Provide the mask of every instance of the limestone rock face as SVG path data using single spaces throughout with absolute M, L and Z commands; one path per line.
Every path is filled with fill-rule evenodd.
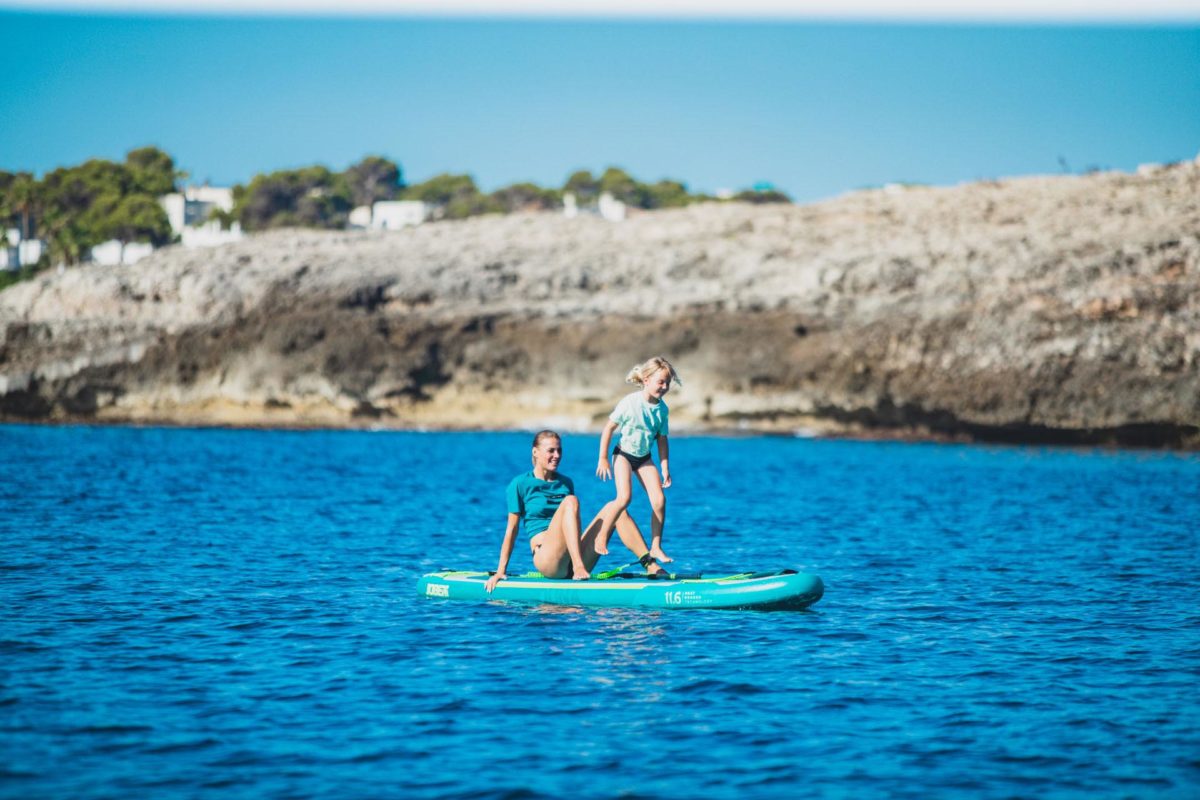
M 1200 165 L 1187 163 L 1126 174 L 1026 178 L 945 188 L 900 187 L 858 192 L 810 206 L 704 205 L 632 216 L 622 224 L 550 214 L 501 216 L 432 224 L 400 232 L 272 232 L 214 250 L 164 249 L 133 266 L 86 266 L 40 277 L 0 292 L 0 419 L 75 420 L 264 425 L 367 425 L 464 428 L 555 427 L 594 430 L 628 387 L 621 380 L 631 365 L 657 353 L 672 359 L 685 382 L 668 397 L 674 429 L 733 428 L 1037 442 L 1104 442 L 1200 448 Z

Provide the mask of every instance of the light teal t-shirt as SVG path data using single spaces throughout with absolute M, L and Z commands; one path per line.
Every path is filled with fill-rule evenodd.
M 566 476 L 559 474 L 553 480 L 545 481 L 538 478 L 532 470 L 513 478 L 506 489 L 507 511 L 522 517 L 527 535 L 531 537 L 546 530 L 555 513 L 565 497 L 574 494 L 573 482 Z
M 658 435 L 669 435 L 668 415 L 669 410 L 664 400 L 654 404 L 647 402 L 640 391 L 629 394 L 620 401 L 610 416 L 610 420 L 617 424 L 620 435 L 620 449 L 632 456 L 640 457 L 650 453 L 651 445 L 656 442 Z

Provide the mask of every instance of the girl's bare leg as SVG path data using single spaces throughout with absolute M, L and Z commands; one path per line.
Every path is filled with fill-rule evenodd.
M 570 495 L 565 498 L 556 511 L 547 530 L 538 539 L 539 546 L 533 556 L 534 565 L 543 576 L 550 578 L 572 577 L 576 579 L 587 579 L 598 558 L 593 546 L 583 547 L 580 540 L 579 502 L 576 496 Z
M 616 456 L 613 460 L 613 479 L 617 494 L 616 498 L 605 505 L 598 514 L 602 520 L 602 525 L 595 539 L 595 551 L 602 555 L 608 554 L 608 543 L 617 520 L 630 504 L 632 492 L 632 469 L 627 459 L 621 456 Z
M 627 512 L 623 512 L 616 522 L 616 530 L 623 544 L 639 559 L 649 551 L 642 534 L 634 519 Z M 646 569 L 648 574 L 666 573 L 666 569 L 652 562 Z
M 670 562 L 674 560 L 662 550 L 662 539 L 665 520 L 666 503 L 659 473 L 657 467 L 650 461 L 638 468 L 637 475 L 648 497 L 652 513 L 650 554 L 657 560 L 663 562 Z
M 629 549 L 636 558 L 640 559 L 650 551 L 639 527 L 627 511 L 623 511 L 616 520 L 615 529 L 624 546 Z M 598 514 L 587 526 L 582 538 L 582 545 L 585 558 L 603 524 L 602 514 Z M 662 567 L 652 563 L 646 570 L 652 574 L 666 571 Z

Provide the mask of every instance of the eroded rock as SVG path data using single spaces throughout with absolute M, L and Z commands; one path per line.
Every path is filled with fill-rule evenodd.
M 676 428 L 743 428 L 954 437 L 1023 442 L 1104 442 L 1196 448 L 1200 439 L 1200 165 L 1188 163 L 1128 174 L 1028 178 L 941 188 L 911 187 L 859 192 L 810 206 L 709 205 L 635 215 L 622 224 L 548 214 L 482 218 L 385 233 L 279 231 L 209 251 L 166 249 L 132 267 L 88 266 L 36 279 L 0 292 L 0 415 L 6 419 L 478 428 L 542 426 L 595 427 L 627 387 L 620 382 L 631 364 L 658 352 L 673 359 L 686 383 L 670 397 Z

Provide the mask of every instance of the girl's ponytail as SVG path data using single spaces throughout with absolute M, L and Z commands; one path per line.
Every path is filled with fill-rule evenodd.
M 625 382 L 642 386 L 647 378 L 662 369 L 667 369 L 673 382 L 682 387 L 682 382 L 674 368 L 666 359 L 660 356 L 650 358 L 640 365 L 635 365 L 625 378 Z

